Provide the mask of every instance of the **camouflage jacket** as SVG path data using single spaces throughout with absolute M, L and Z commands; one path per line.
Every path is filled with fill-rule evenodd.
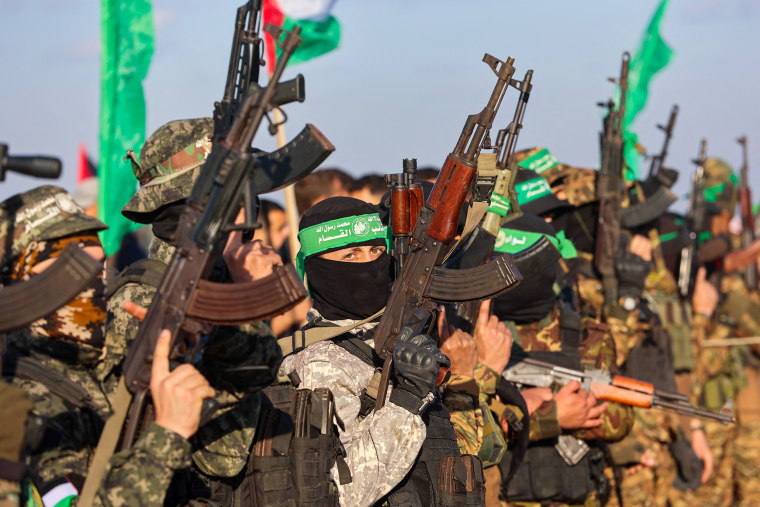
M 151 424 L 136 442 L 132 449 L 115 454 L 110 460 L 96 497 L 95 505 L 111 506 L 132 505 L 162 505 L 168 484 L 166 477 L 172 478 L 174 471 L 191 466 L 191 446 L 189 441 L 180 435 L 155 424 Z
M 388 401 L 379 411 L 373 411 L 363 419 L 359 419 L 362 391 L 366 388 L 375 372 L 374 368 L 330 341 L 322 341 L 284 359 L 281 369 L 286 375 L 295 371 L 301 380 L 299 387 L 307 389 L 328 388 L 334 396 L 337 416 L 343 421 L 345 430 L 339 430 L 339 436 L 346 452 L 346 461 L 351 471 L 352 481 L 344 485 L 337 485 L 342 505 L 371 505 L 391 491 L 410 471 L 417 458 L 426 435 L 426 427 L 421 417 Z M 333 477 L 339 476 L 334 467 Z M 366 342 L 374 346 L 372 339 Z
M 222 407 L 211 421 L 200 428 L 197 434 L 192 437 L 192 462 L 199 470 L 208 475 L 218 477 L 233 477 L 243 470 L 248 460 L 248 451 L 252 443 L 259 412 L 259 398 L 257 394 L 247 396 L 242 392 L 237 392 L 224 383 L 223 371 L 225 367 L 251 365 L 268 365 L 274 373 L 281 359 L 281 352 L 270 329 L 263 322 L 234 327 L 218 326 L 212 330 L 198 367 L 217 391 L 217 399 Z M 108 316 L 104 359 L 98 366 L 98 377 L 110 394 L 118 384 L 119 366 L 137 332 L 139 322 L 123 309 L 124 302 L 130 301 L 145 307 L 149 306 L 156 288 L 136 283 L 126 283 L 110 297 L 108 304 Z M 170 466 L 155 471 L 142 467 L 123 466 L 113 472 L 112 480 L 127 484 L 143 481 L 150 476 L 150 483 L 161 488 L 162 494 L 168 486 L 173 472 Z M 150 246 L 150 257 L 167 263 L 174 248 L 155 237 Z
M 519 324 L 506 320 L 504 324 L 512 330 L 514 343 L 525 351 L 561 351 L 560 311 L 556 305 L 550 314 L 535 323 Z M 583 335 L 579 350 L 581 367 L 588 368 L 610 369 L 614 367 L 615 350 L 612 339 L 605 325 L 587 317 L 583 322 Z M 602 414 L 603 424 L 598 428 L 574 431 L 572 435 L 582 439 L 601 439 L 609 441 L 621 440 L 629 431 L 633 423 L 633 410 L 629 407 L 611 402 L 607 410 Z M 559 424 L 556 403 L 552 399 L 542 405 L 530 416 L 530 440 L 535 441 L 558 436 L 562 431 Z

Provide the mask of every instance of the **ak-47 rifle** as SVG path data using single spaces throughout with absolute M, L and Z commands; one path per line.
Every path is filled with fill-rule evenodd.
M 740 172 L 740 181 L 739 192 L 740 210 L 743 228 L 742 229 L 742 247 L 747 248 L 754 242 L 755 238 L 754 227 L 754 217 L 752 213 L 752 204 L 751 191 L 749 187 L 748 174 L 747 140 L 745 135 L 736 140 L 742 146 L 743 158 L 743 163 Z M 758 271 L 756 262 L 751 262 L 746 268 L 745 272 L 746 282 L 748 286 L 751 290 L 755 290 L 758 286 Z
M 682 248 L 678 276 L 678 286 L 679 294 L 685 299 L 692 295 L 698 267 L 698 235 L 707 228 L 707 205 L 703 191 L 704 183 L 704 167 L 706 159 L 706 140 L 703 139 L 700 144 L 698 159 L 694 161 L 698 166 L 692 178 L 692 185 L 689 208 L 685 223 L 688 231 L 690 241 L 688 245 Z
M 256 194 L 280 188 L 302 175 L 272 173 L 267 171 L 251 153 L 251 143 L 262 121 L 273 107 L 275 89 L 290 56 L 301 41 L 299 26 L 289 33 L 269 24 L 265 28 L 281 48 L 282 52 L 266 89 L 245 99 L 224 139 L 217 142 L 204 165 L 179 221 L 176 248 L 125 360 L 114 403 L 114 413 L 107 421 L 88 475 L 92 475 L 105 466 L 117 443 L 128 407 L 129 419 L 122 438 L 122 449 L 129 448 L 134 441 L 149 393 L 152 354 L 159 335 L 164 328 L 172 335 L 171 350 L 182 340 L 186 329 L 198 328 L 188 317 L 197 292 L 211 282 L 204 280 L 211 268 L 230 231 L 248 226 L 232 224 L 240 208 L 242 189 L 247 179 Z M 264 279 L 244 284 L 221 284 L 227 292 L 239 285 L 243 289 L 237 292 L 257 296 L 252 304 L 260 305 L 256 312 L 263 318 L 282 312 L 307 296 L 292 266 L 288 265 Z M 93 499 L 101 478 L 95 475 L 86 483 L 87 499 Z M 327 139 L 321 137 L 324 159 L 334 148 Z M 204 403 L 204 415 L 213 410 L 213 403 Z M 291 273 L 286 277 L 279 276 L 280 272 Z M 281 283 L 290 280 L 291 284 Z
M 102 270 L 102 265 L 75 245 L 69 245 L 50 268 L 26 282 L 20 282 L 0 289 L 0 333 L 24 326 L 54 311 L 67 303 L 89 286 Z M 4 181 L 7 171 L 16 172 L 38 178 L 55 179 L 60 176 L 62 165 L 58 158 L 45 156 L 9 156 L 7 144 L 0 144 L 0 181 Z
M 631 378 L 611 374 L 610 372 L 596 369 L 588 369 L 581 371 L 562 367 L 546 362 L 529 358 L 519 358 L 508 366 L 502 374 L 505 379 L 519 385 L 542 387 L 551 387 L 556 384 L 564 385 L 572 381 L 578 381 L 583 389 L 592 393 L 599 399 L 637 407 L 648 408 L 658 407 L 664 410 L 691 417 L 698 417 L 728 424 L 736 421 L 732 414 L 733 404 L 732 399 L 717 413 L 695 407 L 689 403 L 687 398 L 679 393 L 666 392 L 657 389 L 651 384 Z
M 466 270 L 450 270 L 440 267 L 449 247 L 457 232 L 457 219 L 476 172 L 477 157 L 486 134 L 491 128 L 494 118 L 515 71 L 511 57 L 505 63 L 486 53 L 483 59 L 497 76 L 497 83 L 486 106 L 480 113 L 469 116 L 454 150 L 448 156 L 427 201 L 420 211 L 412 232 L 410 253 L 406 256 L 403 275 L 395 282 L 385 309 L 374 335 L 376 352 L 385 360 L 376 405 L 378 409 L 384 405 L 392 367 L 392 354 L 397 338 L 403 327 L 414 321 L 417 329 L 423 329 L 436 310 L 436 301 L 447 302 L 485 299 L 502 293 L 519 282 L 520 278 L 509 257 L 501 257 L 487 264 Z
M 623 194 L 624 145 L 623 134 L 630 54 L 626 51 L 623 55 L 620 76 L 618 82 L 620 89 L 620 96 L 617 109 L 611 99 L 606 105 L 608 112 L 604 122 L 604 129 L 600 135 L 601 153 L 601 164 L 597 184 L 597 195 L 599 199 L 598 226 L 594 259 L 595 265 L 602 276 L 606 304 L 616 303 L 618 298 L 617 281 L 615 270 L 615 263 L 620 237 L 620 217 Z
M 493 255 L 494 247 L 499 231 L 505 224 L 522 216 L 514 186 L 519 167 L 513 163 L 513 155 L 532 87 L 531 83 L 533 70 L 528 70 L 521 82 L 513 80 L 510 84 L 519 90 L 520 94 L 512 121 L 506 128 L 499 131 L 495 145 L 491 146 L 488 136 L 483 149 L 494 149 L 494 153 L 479 153 L 476 183 L 470 205 L 467 222 L 483 217 L 481 222 L 468 234 L 455 246 L 444 265 L 447 269 L 468 269 L 489 261 Z M 447 308 L 447 321 L 455 326 L 468 332 L 473 332 L 478 312 L 479 301 L 465 301 L 451 304 Z
M 667 156 L 669 144 L 672 136 L 676 118 L 679 111 L 678 105 L 673 105 L 666 125 L 657 125 L 658 129 L 662 130 L 665 134 L 663 145 L 660 153 L 652 157 L 648 178 L 657 180 L 670 189 L 678 178 L 678 172 L 665 166 L 664 162 Z

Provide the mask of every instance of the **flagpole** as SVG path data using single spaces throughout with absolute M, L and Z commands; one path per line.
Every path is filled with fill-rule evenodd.
M 287 222 L 290 229 L 289 241 L 291 260 L 295 266 L 297 253 L 301 247 L 297 237 L 299 216 L 295 196 L 294 183 L 283 189 L 285 204 L 285 213 Z M 283 147 L 287 143 L 282 113 L 279 108 L 274 108 L 273 113 L 275 123 L 278 124 L 276 138 L 278 149 Z

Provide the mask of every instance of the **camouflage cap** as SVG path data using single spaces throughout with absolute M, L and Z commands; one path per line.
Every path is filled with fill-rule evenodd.
M 13 196 L 0 204 L 0 260 L 4 264 L 17 255 L 33 241 L 57 239 L 86 231 L 98 231 L 108 228 L 105 224 L 95 218 L 88 216 L 65 189 L 51 185 L 46 185 Z
M 212 147 L 213 123 L 211 118 L 200 118 L 172 121 L 160 127 L 147 139 L 140 153 L 139 163 L 131 150 L 127 156 L 131 160 L 134 173 L 140 184 L 140 188 L 122 210 L 122 214 L 130 220 L 140 223 L 149 223 L 150 213 L 167 204 L 187 198 Z
M 705 177 L 703 187 L 706 201 L 733 213 L 736 207 L 737 197 L 738 180 L 731 166 L 722 159 L 711 157 L 706 160 L 704 166 Z
M 515 152 L 514 160 L 517 164 L 525 169 L 533 170 L 546 180 L 556 194 L 558 186 L 562 186 L 568 203 L 573 206 L 579 206 L 596 200 L 596 183 L 597 171 L 592 169 L 575 167 L 560 162 L 545 148 L 539 146 Z

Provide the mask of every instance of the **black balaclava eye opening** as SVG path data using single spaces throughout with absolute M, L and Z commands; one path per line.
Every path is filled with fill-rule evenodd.
M 325 253 L 355 246 L 386 246 L 386 240 L 375 238 L 364 242 L 354 243 L 337 248 L 329 249 L 307 257 L 304 261 L 304 269 L 307 285 L 316 310 L 327 320 L 362 320 L 372 315 L 384 307 L 390 294 L 392 279 L 389 253 L 385 252 L 373 261 L 363 263 L 335 261 L 319 257 Z M 317 203 L 304 213 L 299 226 L 299 230 L 319 224 L 342 218 L 377 213 L 377 207 L 363 201 L 348 197 L 332 197 Z

